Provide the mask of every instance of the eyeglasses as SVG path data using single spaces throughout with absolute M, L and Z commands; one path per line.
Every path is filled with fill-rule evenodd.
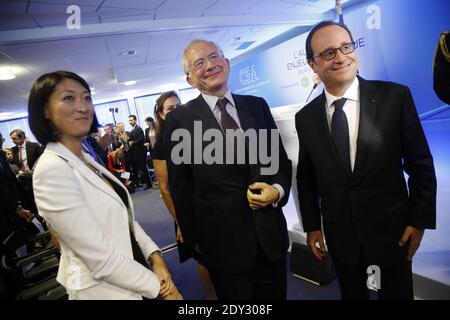
M 351 42 L 349 43 L 343 44 L 341 47 L 337 48 L 333 48 L 327 49 L 323 51 L 317 55 L 313 56 L 313 59 L 320 56 L 323 60 L 328 61 L 329 61 L 335 58 L 337 53 L 337 50 L 339 50 L 345 55 L 347 55 L 351 53 L 355 50 L 355 42 Z
M 195 70 L 199 70 L 203 69 L 206 65 L 206 60 L 208 60 L 212 63 L 214 63 L 222 59 L 223 57 L 224 56 L 216 52 L 212 52 L 206 59 L 202 58 L 201 58 L 197 60 L 193 63 L 192 68 Z

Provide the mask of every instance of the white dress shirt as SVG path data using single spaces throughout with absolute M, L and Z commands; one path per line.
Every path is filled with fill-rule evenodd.
M 21 159 L 22 163 L 21 162 L 22 168 L 19 169 L 22 169 L 28 172 L 29 168 L 27 159 L 26 146 L 26 142 L 25 142 L 20 146 L 18 146 L 19 150 L 19 159 Z
M 221 113 L 220 109 L 217 105 L 217 101 L 219 100 L 219 97 L 202 93 L 202 95 L 204 99 L 210 108 L 213 113 L 219 124 L 220 126 L 221 122 Z M 242 128 L 239 119 L 235 105 L 232 95 L 230 91 L 226 91 L 228 92 L 223 96 L 228 99 L 228 102 L 226 106 L 226 110 L 229 114 L 236 122 L 238 124 L 239 128 Z
M 347 100 L 343 107 L 343 110 L 347 118 L 349 130 L 349 138 L 350 154 L 351 168 L 353 172 L 356 156 L 357 142 L 359 126 L 360 104 L 359 79 L 356 76 L 355 79 L 351 85 L 343 95 L 342 97 L 337 97 L 330 94 L 325 88 L 326 104 L 326 112 L 328 125 L 331 133 L 331 123 L 335 108 L 333 104 L 336 99 L 346 98 Z

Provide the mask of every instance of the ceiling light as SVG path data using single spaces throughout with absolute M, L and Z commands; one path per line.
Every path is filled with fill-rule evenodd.
M 0 112 L 0 121 L 10 120 L 10 119 L 26 117 L 28 116 L 28 113 L 22 112 Z
M 136 81 L 132 80 L 134 81 L 127 81 L 123 83 L 125 86 L 130 86 L 136 84 Z
M 17 72 L 16 68 L 8 67 L 1 67 L 0 70 L 0 80 L 8 80 L 15 79 L 16 77 L 15 73 Z
M 168 83 L 166 84 L 160 85 L 159 88 L 161 91 L 166 91 L 175 90 L 176 86 L 177 88 L 178 83 Z
M 237 42 L 241 40 L 241 37 L 239 36 L 235 36 L 237 37 L 231 37 L 229 40 L 229 42 L 234 43 L 232 42 Z
M 209 35 L 217 33 L 219 30 L 217 29 L 211 29 L 204 31 L 204 35 L 205 34 Z
M 120 53 L 123 56 L 132 56 L 137 54 L 137 52 L 133 50 L 127 50 Z
M 16 75 L 12 74 L 0 74 L 0 80 L 11 80 L 16 78 Z

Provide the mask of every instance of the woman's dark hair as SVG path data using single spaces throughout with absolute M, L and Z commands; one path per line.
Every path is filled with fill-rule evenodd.
M 159 98 L 156 101 L 155 107 L 154 109 L 154 113 L 157 120 L 156 133 L 155 131 L 156 140 L 159 140 L 162 136 L 162 134 L 164 130 L 164 119 L 162 119 L 160 115 L 163 111 L 163 105 L 166 100 L 172 97 L 176 97 L 180 101 L 179 97 L 175 91 L 169 91 L 161 94 Z
M 312 60 L 314 55 L 311 45 L 312 38 L 315 32 L 316 32 L 320 29 L 329 26 L 338 26 L 346 30 L 349 35 L 352 42 L 353 42 L 353 37 L 350 30 L 348 28 L 345 24 L 337 23 L 339 22 L 329 21 L 323 21 L 314 26 L 308 35 L 306 41 L 305 47 L 307 60 Z
M 46 108 L 48 105 L 49 99 L 58 84 L 65 79 L 71 79 L 79 82 L 90 94 L 90 89 L 88 83 L 82 78 L 73 72 L 65 71 L 57 71 L 42 75 L 35 81 L 30 92 L 28 103 L 28 116 L 29 126 L 35 137 L 41 144 L 45 145 L 49 142 L 57 142 L 59 137 L 52 126 L 51 122 L 46 118 L 45 113 Z M 99 123 L 97 118 L 94 112 L 94 117 L 88 134 L 98 131 Z
M 156 126 L 154 118 L 150 116 L 148 116 L 145 118 L 145 122 L 150 122 L 154 130 L 155 128 L 156 130 Z

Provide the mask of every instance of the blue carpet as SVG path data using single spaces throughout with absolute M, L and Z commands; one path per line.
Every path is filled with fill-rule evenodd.
M 132 195 L 135 211 L 136 219 L 142 227 L 161 248 L 176 242 L 173 221 L 160 195 L 159 189 L 149 189 L 144 191 L 138 191 Z M 203 300 L 205 297 L 196 269 L 196 262 L 192 259 L 182 264 L 179 263 L 177 248 L 169 251 L 164 254 L 164 258 L 173 278 L 174 282 L 186 300 Z M 329 285 L 317 286 L 303 280 L 293 277 L 292 273 L 288 269 L 287 284 L 287 294 L 288 300 L 329 300 L 340 299 L 339 289 L 337 280 L 332 281 Z M 290 265 L 288 260 L 287 267 Z

